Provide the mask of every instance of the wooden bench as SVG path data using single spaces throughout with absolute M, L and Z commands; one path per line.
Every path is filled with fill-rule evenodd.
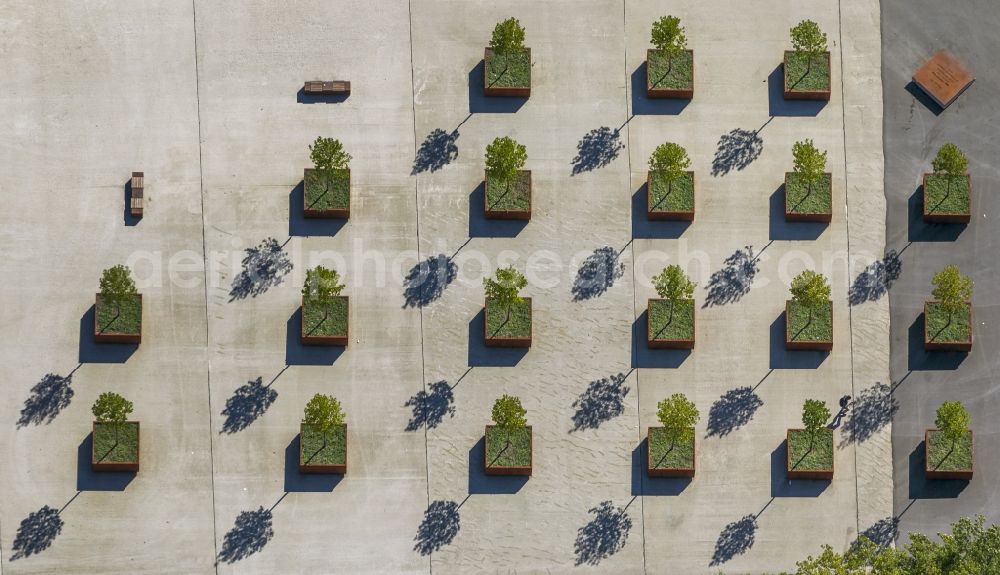
M 141 218 L 143 214 L 144 180 L 144 172 L 133 172 L 131 182 L 130 212 L 132 217 Z
M 306 81 L 304 87 L 304 93 L 308 95 L 350 95 L 351 91 L 351 85 L 349 81 Z

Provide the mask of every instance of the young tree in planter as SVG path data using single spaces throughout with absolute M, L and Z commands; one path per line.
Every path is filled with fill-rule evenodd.
M 954 313 L 964 310 L 967 302 L 971 299 L 974 285 L 972 279 L 966 276 L 962 276 L 957 266 L 950 264 L 941 271 L 935 274 L 932 279 L 933 288 L 932 295 L 939 302 L 940 308 L 948 313 L 948 322 L 945 327 L 951 324 Z
M 512 139 L 508 137 L 497 138 L 486 147 L 485 161 L 486 171 L 488 175 L 498 180 L 505 185 L 508 192 L 511 184 L 525 163 L 527 158 L 526 147 Z
M 667 57 L 667 69 L 664 77 L 670 73 L 672 65 L 672 59 L 687 48 L 686 37 L 684 28 L 680 26 L 680 19 L 673 16 L 664 16 L 653 23 L 651 31 L 651 43 L 661 52 Z
M 686 175 L 686 172 L 691 162 L 685 149 L 678 144 L 667 142 L 658 146 L 651 155 L 649 159 L 649 170 L 652 172 L 658 172 L 668 182 L 668 194 L 673 183 Z
M 121 305 L 135 296 L 137 292 L 135 284 L 131 277 L 130 270 L 127 266 L 121 265 L 117 265 L 103 271 L 100 281 L 100 292 L 103 300 L 108 303 L 114 306 L 116 319 L 121 312 Z
M 825 175 L 827 156 L 827 152 L 818 150 L 814 145 L 812 139 L 807 139 L 793 144 L 793 169 L 800 179 L 806 182 L 807 186 L 807 196 L 811 193 L 813 184 L 817 183 Z
M 504 449 L 509 448 L 511 444 L 510 439 L 511 433 L 526 426 L 526 411 L 522 406 L 520 398 L 506 394 L 496 400 L 492 409 L 492 417 L 494 422 L 498 428 L 505 432 L 507 438 L 507 442 Z
M 814 21 L 808 20 L 804 20 L 790 30 L 793 49 L 807 56 L 807 74 L 811 69 L 811 65 L 814 59 L 824 54 L 827 50 L 827 36 Z
M 350 154 L 345 151 L 342 144 L 339 140 L 331 138 L 317 137 L 313 144 L 309 146 L 310 152 L 310 157 L 316 170 L 323 171 L 346 170 L 352 158 Z
M 498 268 L 495 274 L 496 278 L 484 278 L 484 288 L 487 298 L 506 310 L 506 321 L 509 321 L 512 306 L 524 300 L 518 292 L 527 285 L 526 277 L 511 266 L 504 268 Z
M 678 393 L 660 401 L 658 405 L 657 416 L 665 432 L 671 443 L 669 450 L 673 450 L 678 440 L 689 441 L 693 434 L 691 428 L 698 422 L 700 415 L 694 403 L 687 399 L 685 395 Z
M 827 304 L 830 298 L 831 289 L 826 279 L 822 274 L 806 269 L 793 279 L 790 291 L 795 302 L 809 309 L 809 316 L 806 326 L 812 321 L 815 310 Z
M 92 412 L 98 423 L 104 423 L 111 424 L 115 432 L 115 441 L 117 445 L 118 439 L 119 431 L 125 424 L 129 415 L 133 410 L 133 404 L 120 395 L 112 392 L 103 392 L 92 406 Z
M 305 405 L 303 423 L 323 435 L 323 447 L 325 448 L 333 434 L 346 420 L 339 401 L 332 396 L 317 394 Z
M 516 18 L 509 18 L 497 24 L 493 32 L 489 46 L 496 55 L 505 57 L 511 54 L 524 50 L 525 31 Z M 510 61 L 505 58 L 505 67 L 502 73 L 506 71 Z
M 812 450 L 815 438 L 819 436 L 831 414 L 831 412 L 824 401 L 810 399 L 805 401 L 802 414 L 802 422 L 810 441 L 809 451 Z
M 654 286 L 659 296 L 670 303 L 670 311 L 667 323 L 668 326 L 672 321 L 674 310 L 674 305 L 677 301 L 692 299 L 694 288 L 698 285 L 690 281 L 690 280 L 679 265 L 673 264 L 663 269 L 660 274 L 653 278 Z
M 329 305 L 341 293 L 345 286 L 340 283 L 340 277 L 337 271 L 316 265 L 315 269 L 307 270 L 305 282 L 302 291 L 304 297 L 322 306 L 324 310 L 323 322 L 329 317 Z
M 945 198 L 949 195 L 951 186 L 953 181 L 966 175 L 968 167 L 968 160 L 962 151 L 954 144 L 950 143 L 946 143 L 939 150 L 935 158 L 932 162 L 933 172 L 945 175 L 947 182 Z
M 961 403 L 956 401 L 950 402 L 945 401 L 937 410 L 936 415 L 935 425 L 951 443 L 951 448 L 954 449 L 955 444 L 966 436 L 969 427 L 971 423 L 971 417 L 967 410 Z

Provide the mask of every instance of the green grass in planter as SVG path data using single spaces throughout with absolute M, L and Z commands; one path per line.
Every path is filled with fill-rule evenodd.
M 486 454 L 486 462 L 492 466 L 522 467 L 531 465 L 531 431 L 526 427 L 513 430 L 508 432 L 498 427 L 494 426 L 488 429 L 488 442 L 489 448 Z M 509 439 L 510 445 L 506 445 Z
M 693 174 L 687 173 L 673 182 L 668 182 L 663 173 L 654 171 L 649 173 L 650 199 L 650 205 L 654 211 L 690 212 L 694 210 L 694 185 Z
M 956 213 L 963 214 L 971 212 L 969 189 L 969 181 L 966 176 L 951 178 L 943 174 L 931 174 L 926 177 L 926 188 L 925 193 L 926 197 L 925 212 L 930 213 L 938 213 L 951 214 Z
M 487 333 L 492 337 L 526 338 L 531 336 L 531 303 L 526 299 L 511 305 L 509 317 L 507 310 L 487 299 L 488 314 L 487 312 Z
M 657 49 L 649 53 L 647 65 L 649 69 L 649 87 L 658 88 L 685 89 L 691 87 L 693 80 L 693 53 L 685 51 L 668 59 L 664 53 Z
M 833 430 L 824 428 L 819 430 L 811 445 L 810 435 L 802 430 L 791 432 L 789 438 L 789 461 L 793 470 L 827 470 L 833 468 Z
M 302 462 L 307 464 L 326 465 L 344 464 L 346 460 L 346 426 L 341 426 L 333 430 L 326 439 L 325 447 L 323 434 L 316 431 L 310 426 L 303 424 L 300 438 L 302 449 Z
M 691 340 L 694 336 L 694 300 L 678 300 L 673 305 L 673 313 L 671 318 L 671 303 L 666 300 L 652 300 L 649 304 L 649 332 L 653 339 L 662 340 Z
M 317 170 L 307 172 L 305 184 L 305 203 L 308 208 L 317 210 L 346 209 L 350 208 L 350 170 Z
M 141 333 L 141 325 L 142 309 L 140 296 L 136 295 L 121 302 L 118 310 L 113 303 L 105 301 L 103 297 L 99 298 L 96 307 L 98 333 L 135 334 Z
M 793 172 L 788 174 L 786 184 L 786 204 L 790 212 L 805 214 L 825 214 L 832 213 L 832 202 L 831 175 L 825 174 L 816 182 L 810 186 L 797 174 Z
M 529 171 L 522 170 L 518 172 L 512 181 L 508 183 L 489 175 L 486 176 L 486 205 L 488 209 L 499 211 L 525 211 L 531 209 L 530 200 L 531 180 Z
M 341 296 L 333 298 L 326 306 L 311 298 L 305 298 L 303 305 L 303 334 L 317 336 L 346 336 L 348 332 L 348 298 Z
M 948 312 L 944 311 L 939 303 L 928 303 L 927 308 L 927 315 L 925 319 L 927 323 L 927 335 L 931 342 L 965 342 L 970 339 L 971 329 L 969 318 L 969 308 L 967 304 L 964 310 L 956 312 L 949 317 Z
M 832 341 L 833 337 L 832 318 L 832 310 L 830 305 L 823 305 L 813 309 L 811 319 L 809 308 L 791 300 L 788 309 L 788 335 L 792 341 Z
M 139 448 L 139 426 L 135 423 L 126 423 L 118 427 L 116 436 L 116 426 L 108 423 L 97 423 L 93 430 L 94 456 L 98 462 L 132 462 L 137 461 Z
M 502 56 L 491 52 L 486 61 L 486 72 L 487 85 L 491 87 L 530 87 L 530 74 L 531 64 L 529 51 L 525 49 Z
M 830 70 L 825 53 L 814 57 L 810 63 L 809 59 L 805 54 L 798 52 L 791 52 L 786 56 L 784 69 L 788 90 L 797 91 L 830 90 Z
M 688 430 L 688 432 L 677 439 L 672 447 L 666 428 L 650 428 L 649 442 L 650 441 L 649 462 L 650 468 L 685 469 L 694 467 L 694 440 L 693 430 Z
M 973 468 L 973 436 L 968 432 L 963 438 L 953 444 L 941 431 L 930 432 L 928 439 L 928 468 L 932 470 L 967 470 Z

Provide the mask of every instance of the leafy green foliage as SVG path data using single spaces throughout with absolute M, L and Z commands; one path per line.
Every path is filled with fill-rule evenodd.
M 525 416 L 527 411 L 523 408 L 519 398 L 505 394 L 496 400 L 492 409 L 492 417 L 497 427 L 508 432 L 525 427 L 527 422 Z
M 679 265 L 673 264 L 667 266 L 658 275 L 653 277 L 653 283 L 657 293 L 662 298 L 673 301 L 681 299 L 691 299 L 695 288 L 696 284 L 691 281 Z
M 651 172 L 659 172 L 670 182 L 674 181 L 686 175 L 686 172 L 691 162 L 685 149 L 678 144 L 667 142 L 658 146 L 651 155 L 649 159 L 649 168 Z
M 793 48 L 796 51 L 805 53 L 812 57 L 817 56 L 827 50 L 827 36 L 820 28 L 816 22 L 809 20 L 803 20 L 791 29 L 790 32 Z
M 659 50 L 663 51 L 670 57 L 686 49 L 687 43 L 684 27 L 680 26 L 680 19 L 673 16 L 663 16 L 652 24 L 651 33 L 651 43 Z
M 962 403 L 955 401 L 946 401 L 937 409 L 936 415 L 935 426 L 943 432 L 947 439 L 956 442 L 961 439 L 966 435 L 971 423 L 971 416 Z
M 823 275 L 811 270 L 805 270 L 793 278 L 790 291 L 794 301 L 808 308 L 813 309 L 825 305 L 830 301 L 831 289 L 826 279 Z
M 98 398 L 92 406 L 92 413 L 98 422 L 102 423 L 123 424 L 127 419 L 128 415 L 132 413 L 133 409 L 133 404 L 117 393 L 111 392 L 104 392 Z
M 332 396 L 320 394 L 315 394 L 305 407 L 303 422 L 324 436 L 324 439 L 331 437 L 333 432 L 344 423 L 345 417 L 340 402 Z
M 303 296 L 317 301 L 320 303 L 326 303 L 341 293 L 345 286 L 340 283 L 340 278 L 339 273 L 335 270 L 326 268 L 322 266 L 318 266 L 306 272 L 306 277 L 302 291 Z
M 136 295 L 137 291 L 129 267 L 122 265 L 117 265 L 103 271 L 100 281 L 100 293 L 108 302 L 116 305 Z
M 940 302 L 940 307 L 950 314 L 961 311 L 965 308 L 965 303 L 971 299 L 974 285 L 972 279 L 966 276 L 962 276 L 957 266 L 950 264 L 941 271 L 935 274 L 932 279 L 933 288 L 932 296 Z
M 523 301 L 519 294 L 520 290 L 528 284 L 526 278 L 512 266 L 504 268 L 497 268 L 494 278 L 484 278 L 484 290 L 486 294 L 486 298 L 495 302 L 503 308 L 508 309 L 515 303 Z
M 497 138 L 486 147 L 485 162 L 487 175 L 503 182 L 510 182 L 524 165 L 527 159 L 526 147 L 508 137 Z
M 504 55 L 524 49 L 525 31 L 516 18 L 509 18 L 495 25 L 489 46 L 496 53 L 500 55 Z
M 684 394 L 677 393 L 658 402 L 657 417 L 667 434 L 672 444 L 681 439 L 686 439 L 691 433 L 691 428 L 698 422 L 700 415 L 698 410 L 694 403 L 687 399 Z
M 793 168 L 795 173 L 809 184 L 814 184 L 824 175 L 826 168 L 827 156 L 827 152 L 818 150 L 810 139 L 793 143 Z
M 939 150 L 935 158 L 932 162 L 932 167 L 935 172 L 947 174 L 948 176 L 955 177 L 963 176 L 967 173 L 968 165 L 968 160 L 962 151 L 955 144 L 949 143 L 945 143 Z
M 815 434 L 822 430 L 830 417 L 831 413 L 825 402 L 818 400 L 809 399 L 804 402 L 802 417 L 802 423 L 808 433 Z
M 317 137 L 313 144 L 309 146 L 310 152 L 310 157 L 314 165 L 317 170 L 346 170 L 352 158 L 344 149 L 342 144 L 339 140 L 331 138 Z

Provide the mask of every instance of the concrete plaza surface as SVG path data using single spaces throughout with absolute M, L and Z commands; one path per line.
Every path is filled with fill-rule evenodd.
M 4 16 L 0 127 L 7 136 L 0 184 L 7 206 L 0 214 L 5 338 L 0 373 L 11 398 L 0 410 L 4 463 L 0 476 L 0 571 L 7 573 L 330 573 L 607 572 L 754 573 L 786 569 L 825 542 L 840 548 L 893 513 L 888 421 L 844 418 L 836 433 L 836 478 L 828 483 L 784 479 L 784 430 L 798 425 L 804 399 L 874 398 L 888 380 L 889 302 L 878 293 L 847 305 L 860 273 L 885 251 L 878 4 L 873 0 L 805 9 L 790 1 L 699 3 L 474 1 L 200 2 L 119 7 L 95 2 L 56 8 L 18 2 Z M 641 449 L 659 400 L 680 391 L 699 407 L 697 478 L 689 482 L 646 479 Z M 698 347 L 690 353 L 647 350 L 642 338 L 651 277 L 669 263 L 681 263 L 696 282 Z M 133 401 L 142 427 L 142 470 L 136 477 L 92 474 L 85 460 L 93 399 L 111 389 Z M 534 306 L 534 344 L 526 353 L 483 347 L 482 277 L 508 261 L 527 273 Z M 643 65 L 651 21 L 668 12 L 681 17 L 696 59 L 695 100 L 686 104 L 644 98 Z M 303 406 L 314 393 L 331 393 L 343 402 L 348 424 L 348 473 L 342 478 L 305 477 L 296 473 L 296 437 Z M 307 267 L 336 266 L 351 298 L 351 343 L 343 350 L 307 349 L 298 343 L 300 289 Z M 145 305 L 143 343 L 135 350 L 92 345 L 88 314 L 102 269 L 132 263 Z M 305 221 L 300 214 L 302 169 L 309 166 L 308 145 L 319 135 L 339 138 L 352 155 L 352 213 L 347 223 Z M 808 267 L 825 273 L 833 286 L 835 345 L 830 354 L 784 352 L 782 311 L 791 277 Z M 527 225 L 483 219 L 483 150 L 498 135 L 525 143 L 533 179 L 533 217 Z M 779 64 L 790 26 L 807 17 L 817 21 L 830 36 L 834 94 L 828 104 L 783 102 Z M 647 157 L 664 140 L 687 147 L 697 180 L 697 219 L 689 225 L 647 222 L 642 212 Z M 827 151 L 834 184 L 834 221 L 828 226 L 785 224 L 780 182 L 791 166 L 791 143 L 806 137 Z M 534 474 L 527 480 L 484 476 L 482 435 L 494 400 L 506 392 L 521 397 L 534 432 Z M 496 22 L 513 14 L 525 27 L 533 61 L 531 99 L 484 99 L 481 53 Z M 146 171 L 148 200 L 143 221 L 123 221 L 123 183 L 133 169 Z M 297 92 L 308 79 L 351 79 L 350 98 L 319 102 Z M 420 261 L 438 271 L 420 285 Z M 722 26 L 717 10 L 745 15 Z
M 1000 473 L 995 464 L 1000 454 L 1000 440 L 995 423 L 1000 407 L 997 391 L 997 344 L 1000 333 L 1000 297 L 995 287 L 999 276 L 995 258 L 1000 242 L 1000 232 L 993 221 L 1000 206 L 996 194 L 1000 180 L 996 160 L 1000 151 L 995 135 L 1000 116 L 994 95 L 1000 87 L 1000 76 L 990 55 L 998 49 L 999 40 L 986 32 L 1000 26 L 1000 14 L 992 2 L 974 1 L 956 11 L 934 2 L 919 0 L 913 2 L 883 1 L 886 178 L 888 246 L 897 256 L 898 277 L 889 292 L 892 311 L 892 378 L 894 383 L 893 454 L 895 465 L 895 517 L 901 544 L 909 531 L 935 535 L 961 517 L 985 514 L 988 523 L 1000 522 Z M 969 354 L 925 353 L 922 346 L 922 303 L 930 298 L 932 276 L 948 264 L 955 264 L 975 281 L 973 349 Z M 971 224 L 965 225 L 925 225 L 921 218 L 920 181 L 941 145 L 949 141 L 959 146 L 967 154 L 973 187 Z M 922 474 L 924 429 L 934 428 L 935 412 L 943 401 L 961 401 L 970 411 L 974 436 L 975 475 L 971 481 L 925 482 Z M 913 72 L 941 47 L 952 51 L 976 76 L 976 82 L 944 112 L 909 84 Z

